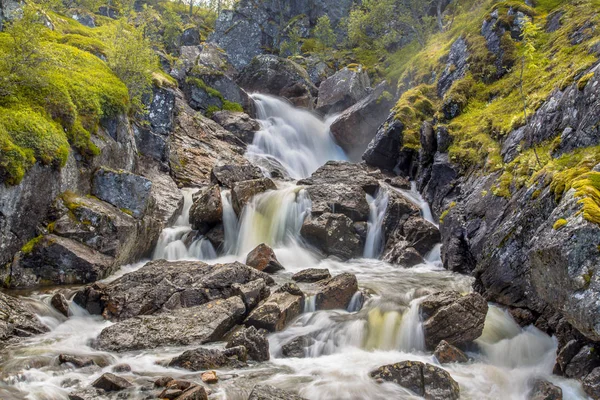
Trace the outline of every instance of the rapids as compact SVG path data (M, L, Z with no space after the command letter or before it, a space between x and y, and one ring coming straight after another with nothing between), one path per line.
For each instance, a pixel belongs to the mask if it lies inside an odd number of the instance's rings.
M271 358L269 362L251 364L248 368L236 370L219 370L220 383L211 386L211 399L245 400L255 383L266 383L296 391L307 399L412 399L417 398L401 387L390 383L378 384L367 375L370 371L380 366L405 360L422 361L437 364L433 355L425 350L419 303L425 290L455 290L468 293L471 289L472 278L446 271L440 265L440 244L431 249L425 264L408 269L378 260L383 246L382 221L388 199L386 190L398 190L386 186L373 198L368 198L371 211L368 224L368 238L363 258L344 262L319 256L303 243L299 233L301 225L311 206L310 199L302 187L278 181L279 189L255 197L244 209L239 220L233 210L230 191L223 191L225 242L223 248L214 249L204 237L194 237L188 218L194 191L184 190L185 202L183 213L174 226L164 230L152 257L173 260L190 259L213 263L245 260L247 253L262 241L273 247L279 260L287 268L274 276L279 283L306 268L328 268L333 275L349 271L357 276L361 291L355 294L347 310L323 311L315 310L315 296L307 296L304 314L281 332L269 335ZM190 348L163 348L119 354L99 351L91 348L91 342L110 322L89 314L74 303L70 305L71 317L67 320L49 305L52 289L23 295L37 310L39 317L51 330L46 334L27 339L0 352L0 400L40 400L67 399L72 388L85 387L116 364L128 363L134 372L123 374L142 387L148 387L154 378L165 375L200 381L200 374L166 367L161 363ZM461 386L461 399L526 399L532 378L542 377L560 386L566 399L585 399L579 383L551 375L557 349L556 341L534 327L520 328L507 312L491 304L483 333L469 353L470 363L443 365ZM253 95L257 102L262 130L248 150L248 158L280 163L293 178L307 177L328 159L345 159L344 155L331 139L328 130L328 123L305 111L295 109L285 102L268 96ZM105 367L88 367L77 370L58 365L57 356L61 353L91 356ZM312 338L304 350L306 358L282 358L282 346L300 335ZM420 207L425 218L435 224L431 211L413 186L412 191L399 191ZM126 266L107 280L113 280L144 265L140 263ZM130 398L145 399L148 394L138 389ZM221 347L222 342L210 346Z

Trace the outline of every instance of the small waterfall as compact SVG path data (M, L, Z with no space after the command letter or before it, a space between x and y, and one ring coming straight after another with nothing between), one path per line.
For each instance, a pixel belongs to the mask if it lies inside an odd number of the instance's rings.
M237 250L237 240L239 232L239 221L232 204L231 190L221 190L221 198L223 206L223 218L224 236L225 236L223 253L227 254L231 254Z
M367 199L370 209L367 234L363 256L366 258L379 258L384 248L383 221L387 209L389 197L387 192L384 190L379 190L376 199L367 194Z
M304 312L307 313L315 312L316 310L316 300L317 296L315 295L305 296L304 308Z
M401 350L408 351L421 351L425 350L425 341L423 328L419 310L420 308L420 304L423 299L415 299L411 301L409 308L403 315L398 337L398 345Z
M347 311L352 313L360 311L364 302L364 297L362 292L361 291L357 291L353 296L350 301L348 305Z
M423 218L437 227L438 227L438 221L435 221L429 205L423 198L416 188L416 182L412 181L411 184L411 190L400 189L396 188L392 188L403 195L404 197L415 205L420 208L421 212Z
M293 179L306 178L329 160L343 160L347 159L342 149L336 144L331 136L329 129L332 119L324 122L311 112L296 108L287 102L278 98L261 94L251 95L256 104L258 119L261 125L262 129L255 134L253 143L247 150L246 157L258 164L277 165L282 165Z

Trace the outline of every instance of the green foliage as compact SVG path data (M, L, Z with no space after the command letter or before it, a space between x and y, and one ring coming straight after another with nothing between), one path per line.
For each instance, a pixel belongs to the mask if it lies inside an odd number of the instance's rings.
M223 110L237 112L242 112L244 111L242 105L238 103L232 102L225 100L223 103Z
M589 81L589 80L593 78L594 74L594 72L591 72L587 74L580 78L577 84L578 88L580 91L584 89Z
M21 252L25 255L30 254L38 243L44 238L40 235L32 239L28 242L21 248Z
M433 117L436 108L435 99L435 87L431 85L421 85L405 92L401 97L393 109L396 119L403 123L404 127L403 147L409 149L418 149L420 146L420 138L419 134L422 122Z
M319 44L316 39L312 38L307 38L309 39L305 39L301 47L301 52L307 54L305 53L310 53L315 52L319 48Z
M324 51L328 49L333 48L336 42L336 36L332 28L330 18L326 15L322 15L317 21L317 23L314 29L314 36L319 46L319 51Z
M288 39L284 41L280 44L280 50L279 48L280 55L285 56L295 56L299 54L300 48L300 44L302 37L298 25L294 25L287 33Z

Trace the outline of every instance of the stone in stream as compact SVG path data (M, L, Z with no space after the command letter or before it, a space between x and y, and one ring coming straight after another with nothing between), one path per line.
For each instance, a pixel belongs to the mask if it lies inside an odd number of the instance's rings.
M468 362L468 358L465 353L456 347L450 344L443 339L438 345L435 350L434 355L441 364L452 363L464 363Z
M233 295L236 295L242 298L243 301L246 306L247 310L251 310L255 308L259 303L270 296L271 292L264 279L257 279L244 284L233 284L232 287L233 291Z
M309 177L298 181L298 185L315 185L338 184L342 184L347 186L356 185L360 186L367 194L374 195L380 187L378 178L369 172L364 165L352 163L347 161L329 161L320 167Z
M253 326L250 327L242 328L233 334L227 343L225 348L234 348L240 346L246 347L249 358L261 362L270 360L269 346L269 342L265 335Z
M305 349L310 346L314 343L314 339L310 335L305 335L296 338L282 346L282 353L284 357L293 358L303 358L306 356Z
M95 364L93 359L87 357L65 354L60 354L58 358L61 365L67 363L72 365L76 368L81 368L93 365Z
M388 249L382 257L383 261L409 268L425 262L423 257L415 248L410 246L410 243L405 240L398 240L395 244L388 246Z
M349 185L342 183L336 184L317 184L309 186L306 189L312 201L311 214L314 218L324 213L336 213L345 215L355 222L368 220L370 211L368 201L367 203L365 192L360 185Z
M355 275L348 273L343 273L325 281L319 282L319 288L316 297L316 309L320 310L347 309L350 302L355 293L358 291L358 283Z
M134 386L126 379L118 376L111 373L105 373L95 381L92 384L93 387L104 390L108 392L116 391L120 391Z
M99 400L109 399L106 396L106 392L102 389L97 389L92 387L89 388L78 390L69 394L68 396L69 400Z
M564 371L564 375L569 378L582 379L585 377L597 367L600 367L600 356L594 345L585 345L573 356L566 366Z
M324 213L316 218L307 219L303 224L301 230L301 234L307 242L323 252L327 255L333 255L345 260L362 255L362 249L360 245L360 239L354 228L353 221L345 215L339 214Z
M218 185L214 185L203 189L193 196L194 201L189 213L189 221L194 229L198 230L201 234L205 234L211 228L221 222L223 213L223 206L221 198L221 192Z
M292 392L277 388L273 386L269 385L256 385L253 389L248 398L248 400L306 400L306 399Z
M202 372L201 378L202 382L209 384L214 384L218 382L219 380L216 371L207 371L203 373Z
M439 230L431 223L420 217L411 217L403 224L403 229L405 240L409 242L413 248L417 250L422 256L428 253L435 245L441 241L441 236Z
M49 330L46 326L42 324L38 318L25 302L11 296L6 295L0 292L0 349L7 345L10 341L43 333Z
M118 364L113 366L112 369L113 372L120 373L131 372L132 370L131 366L129 364L121 363L123 364Z
M293 275L292 278L294 281L299 282L312 283L331 278L331 275L328 269L309 268L301 271Z
M206 343L221 340L228 331L241 321L246 311L245 305L239 297L232 297L225 300L216 300L201 306L180 309L149 316L140 316L117 323L103 330L96 340L95 347L102 350L120 352L155 348L161 346L183 346Z
M246 144L252 144L255 134L260 128L260 124L246 113L229 111L219 111L212 114L212 119L243 142Z
M227 164L214 166L211 172L211 182L220 184L222 186L232 189L235 183L238 182L263 178L263 174L259 167L247 163L245 164Z
M593 399L596 400L600 399L600 367L593 369L585 378L582 383L585 393Z
M529 400L563 400L563 393L561 388L547 381L542 379L535 380L535 382L527 398Z
M232 197L232 204L235 211L238 216L241 216L243 209L256 195L272 190L276 190L277 188L274 182L268 178L262 178L258 179L243 181L235 183L231 191Z
M253 326L258 329L264 329L270 332L282 331L286 325L302 313L304 304L304 296L292 294L287 292L276 292L252 311L244 323L247 326Z
M202 371L210 369L216 369L225 367L232 368L240 368L246 366L247 356L247 349L243 346L236 346L223 350L200 348L193 350L189 350L174 358L169 362L168 366L181 368L192 371Z
M444 340L453 345L460 345L469 343L481 336L489 305L479 293L472 293L463 296L459 292L448 291L433 294L425 298L420 306L420 311L423 318L423 325L426 347L433 350L440 341Z
M69 307L68 303L66 299L62 293L57 293L52 296L51 301L51 306L56 310L66 317L69 317Z
M274 252L270 247L263 243L262 243L250 252L247 257L246 261L246 265L263 272L270 273L275 273L281 270L284 270L284 267L278 261Z
M380 382L386 381L395 383L403 387L428 400L458 400L460 397L460 389L458 384L451 376L448 372L438 367L420 362L410 361L404 361L395 364L387 365L378 368L370 373L370 376Z

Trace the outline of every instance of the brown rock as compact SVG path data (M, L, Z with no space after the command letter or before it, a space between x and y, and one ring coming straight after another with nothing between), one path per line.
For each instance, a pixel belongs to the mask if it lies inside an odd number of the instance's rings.
M217 373L214 371L209 371L202 373L201 378L204 383L212 384L217 383L219 379L218 378Z
M331 275L328 269L309 268L301 271L293 275L292 278L294 281L299 282L312 283L331 278Z
M285 269L278 261L273 250L270 247L263 243L258 246L248 254L246 261L246 265L261 271L268 273L274 273L278 271Z
M70 316L69 315L69 305L66 299L63 294L59 293L55 293L51 299L51 306L66 317Z
M559 387L545 380L540 379L535 382L531 391L528 396L528 400L562 400L563 396L562 389Z
M120 391L134 386L127 380L111 373L106 373L92 383L92 386L99 389L102 389L108 392L115 391Z
M358 290L358 283L355 275L348 273L344 273L327 280L320 283L320 288L316 300L316 308L319 310L346 309L353 296Z
M284 329L286 325L303 312L304 298L305 297L291 294L287 292L279 292L273 294L264 302L252 311L244 323L247 326L253 326L259 329L264 329L270 332L280 331Z
M435 350L434 354L437 359L441 364L450 363L464 363L468 362L468 358L465 353L456 347L450 344L443 339L438 345Z
M235 211L238 216L241 214L245 206L257 195L271 190L276 190L277 188L274 182L268 178L257 179L244 181L235 183L232 190L232 204Z

